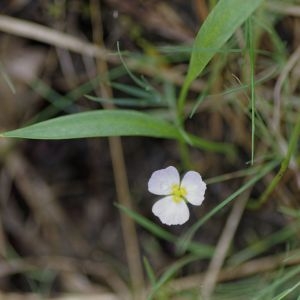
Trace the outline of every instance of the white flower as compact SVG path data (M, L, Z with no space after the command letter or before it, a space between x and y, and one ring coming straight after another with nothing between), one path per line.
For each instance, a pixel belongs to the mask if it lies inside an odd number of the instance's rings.
M152 208L152 212L160 219L162 223L169 225L180 225L186 222L189 218L189 210L186 201L194 205L201 205L203 201L206 188L206 185L203 181L199 173L192 171L187 172L184 176L181 183L179 174L176 168L171 166L164 169L158 170L153 173L148 183L148 191L156 195L161 195L165 196L155 203Z

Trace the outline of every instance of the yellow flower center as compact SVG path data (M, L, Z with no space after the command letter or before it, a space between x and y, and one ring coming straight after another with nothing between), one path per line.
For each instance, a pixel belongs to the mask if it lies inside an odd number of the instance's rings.
M184 198L187 194L187 192L185 188L184 187L180 187L178 184L174 184L172 187L172 193L173 201L177 203L178 203L184 200Z

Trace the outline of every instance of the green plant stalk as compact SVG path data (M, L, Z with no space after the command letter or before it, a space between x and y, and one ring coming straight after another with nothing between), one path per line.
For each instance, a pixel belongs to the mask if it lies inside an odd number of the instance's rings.
M178 100L178 104L177 115L178 121L181 127L182 125L183 127L184 119L184 108L187 95L191 82L185 81L180 91L179 97Z
M177 138L178 142L181 159L184 169L192 169L192 164L190 160L189 150L188 145L199 149L226 155L229 160L233 160L236 155L236 149L232 144L219 142L209 141L204 139L200 137L186 132L183 128L178 126L179 137Z
M151 286L154 286L156 282L156 278L155 273L150 263L147 258L148 257L143 256L143 261L146 273L150 282Z
M236 153L236 148L231 144L218 142L208 141L197 136L191 134L187 134L192 146L193 146L200 149L204 149L208 151L216 152L221 153L228 155L229 159L231 159L235 157Z
M193 169L193 165L190 158L190 154L188 145L184 142L180 141L178 143L179 151L181 159L181 162L184 170L189 170Z
M255 117L256 107L255 86L255 77L254 73L255 65L255 54L253 42L253 28L251 18L249 18L247 22L248 36L249 51L250 67L250 79L251 99L251 163L253 166L254 158L255 138Z
M253 209L257 209L261 207L268 199L270 195L276 187L282 178L284 174L288 168L292 156L296 149L300 134L300 116L299 114L298 119L296 125L293 130L289 144L288 149L287 155L286 156L283 160L280 167L279 171L270 183L264 192L260 197L258 201L256 202L249 203L249 208Z
M260 167L258 166L254 166L249 168L243 169L229 173L222 174L217 176L205 179L206 184L208 185L226 181L237 178L249 176L256 174L260 169Z

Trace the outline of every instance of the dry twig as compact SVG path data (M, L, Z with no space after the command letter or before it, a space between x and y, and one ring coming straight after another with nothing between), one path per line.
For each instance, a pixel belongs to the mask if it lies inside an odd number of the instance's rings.
M21 20L17 18L10 17L0 14L0 31L31 39L58 47L59 47L84 55L102 59L110 63L119 64L120 62L118 54L111 52L104 48L80 39L70 35L32 22ZM151 65L133 58L126 59L127 66L132 70L135 70L143 74L151 76L157 76L175 84L182 85L185 77L173 69L161 68L158 73L156 65L151 64ZM191 86L191 90L201 91L203 87L203 82L199 81L195 81Z
M223 269L219 272L217 280L219 282L224 282L232 280L239 280L243 278L255 275L261 273L270 272L275 270L280 267L286 267L300 264L300 249L296 249L287 253L279 254L262 258L252 260L245 263L241 265L235 266L230 266ZM190 276L180 279L174 280L168 285L174 293L189 289L199 289L199 284L204 278L205 274L199 274L197 275Z
M143 288L144 283L143 280L143 272L137 234L134 222L131 218L123 213L121 213L121 220L126 253L130 276L134 294L137 296ZM128 208L132 208L132 203L129 190L126 168L124 158L123 149L120 137L110 137L109 140L110 150L113 168L118 201L120 203ZM98 0L91 0L90 3L93 28L93 36L94 40L98 45L103 46L103 36L101 19L101 8ZM103 82L100 82L100 92L101 96L107 99L113 99L113 93L111 87ZM99 74L106 74L108 70L107 63L99 58L97 60L97 68ZM114 108L112 104L104 104L104 108Z
M218 242L213 257L210 262L207 272L202 282L202 286L201 293L204 300L209 300L213 292L218 276L227 254L227 252L233 239L239 223L241 219L243 213L248 199L249 191L246 193L242 194L235 202L231 211L227 219L224 229Z

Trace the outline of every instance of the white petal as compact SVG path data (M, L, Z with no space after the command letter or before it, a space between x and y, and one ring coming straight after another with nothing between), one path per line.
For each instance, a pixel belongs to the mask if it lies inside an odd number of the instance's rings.
M172 186L175 184L179 184L180 183L180 179L179 174L176 168L172 166L171 166L164 169L158 170L154 172L153 173L150 178L148 184L148 188L149 192L150 192L157 195L166 195L170 194L172 190Z
M168 196L159 200L154 204L152 208L152 212L159 218L161 222L167 225L180 225L186 222L189 218L189 210L185 202L183 201L176 203L172 200L172 196Z
M184 176L181 183L181 187L185 188L187 193L185 197L187 201L194 205L201 205L204 199L205 189L206 191L206 185L203 181L199 173L198 173L194 171L188 171Z

